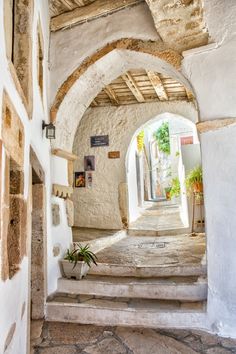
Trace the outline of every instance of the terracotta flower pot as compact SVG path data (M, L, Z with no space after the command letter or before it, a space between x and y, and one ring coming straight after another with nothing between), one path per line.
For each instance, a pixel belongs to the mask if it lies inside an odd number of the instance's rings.
M78 261L75 267L74 268L74 263L72 263L67 260L62 260L60 261L62 273L63 277L65 277L69 279L74 278L75 278L78 280L82 279L88 272L89 270L89 266L83 261Z
M171 200L171 193L170 195L171 188L165 188L166 199L169 200Z
M194 182L193 188L193 192L196 193L202 193L203 191L203 183L201 182L196 182L195 184Z

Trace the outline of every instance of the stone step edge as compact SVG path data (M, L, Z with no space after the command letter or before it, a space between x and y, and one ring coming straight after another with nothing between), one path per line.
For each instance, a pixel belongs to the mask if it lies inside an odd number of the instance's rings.
M104 249L104 248L109 247L115 243L118 242L128 236L126 230L120 230L110 236L103 237L96 239L85 241L78 242L80 241L73 242L73 245L80 244L83 246L87 245L88 244L90 248L90 249L93 253L97 253Z
M207 276L207 267L204 263L196 266L191 265L175 266L139 266L123 265L103 263L98 263L98 266L92 266L90 269L88 274L95 275L113 276L134 277L143 277L152 278L176 276Z
M127 234L130 236L157 236L155 237L162 236L177 236L182 234L186 234L190 233L190 229L189 227L185 227L176 229L170 229L164 230L166 229L161 230L157 230L139 229L130 227L127 231Z
M157 282L153 283L138 282L125 283L104 282L106 281L101 282L94 280L88 280L84 279L79 281L66 279L60 278L62 279L58 279L58 284L57 291L62 293L71 294L77 294L101 296L122 297L127 297L149 299L158 299L186 301L194 302L197 301L203 301L207 299L207 281L188 283L184 282L179 284L171 282L169 283Z
M164 310L160 311L147 309L128 308L124 309L110 308L91 306L80 304L73 304L49 302L51 303L46 303L46 321L64 322L99 325L103 326L130 326L152 328L195 328L208 329L207 313L205 309L200 311L198 310Z

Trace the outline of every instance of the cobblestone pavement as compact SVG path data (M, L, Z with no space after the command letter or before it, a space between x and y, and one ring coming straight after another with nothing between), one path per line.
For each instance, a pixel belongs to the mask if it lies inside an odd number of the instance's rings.
M84 325L61 323L50 323L38 321L32 322L32 332L31 336L33 348L31 354L129 354L194 354L198 353L207 354L225 354L236 353L236 340L223 338L200 331L178 330L166 330L117 327L99 327L91 325Z

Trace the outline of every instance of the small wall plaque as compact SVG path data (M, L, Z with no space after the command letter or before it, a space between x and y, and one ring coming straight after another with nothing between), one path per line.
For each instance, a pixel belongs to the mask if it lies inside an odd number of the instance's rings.
M102 135L100 136L94 136L90 137L90 139L91 147L108 146L109 146L109 136L107 135Z
M113 159L120 158L120 151L112 151L108 152L108 158Z

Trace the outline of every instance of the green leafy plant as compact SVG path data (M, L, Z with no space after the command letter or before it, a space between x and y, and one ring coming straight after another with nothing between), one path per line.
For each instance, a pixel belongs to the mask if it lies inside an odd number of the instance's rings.
M179 178L177 177L176 177L172 179L171 183L171 187L170 194L171 198L173 197L177 197L179 196L181 191Z
M97 265L97 257L93 252L89 250L89 245L82 246L81 244L78 244L78 247L70 251L68 248L65 256L64 259L69 261L70 263L74 263L74 265L73 269L74 269L78 261L84 261L90 268L92 263L96 265Z
M164 122L158 129L154 134L155 138L156 138L159 149L161 151L167 154L168 156L170 153L170 143L169 130L169 126L168 122Z
M189 193L193 192L197 193L201 193L203 192L203 188L202 183L203 183L202 174L202 168L201 166L197 166L189 172L186 178L185 182L188 194Z

